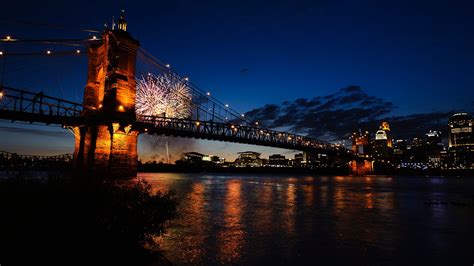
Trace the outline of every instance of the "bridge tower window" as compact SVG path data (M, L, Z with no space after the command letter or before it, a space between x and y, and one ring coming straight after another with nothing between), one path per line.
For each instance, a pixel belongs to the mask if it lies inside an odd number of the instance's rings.
M127 31L127 23L125 19L125 10L121 10L121 14L119 19L118 22L118 29L120 30Z

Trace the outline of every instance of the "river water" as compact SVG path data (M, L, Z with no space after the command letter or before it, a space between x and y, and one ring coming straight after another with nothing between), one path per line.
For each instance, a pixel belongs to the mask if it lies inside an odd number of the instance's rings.
M164 237L159 238L160 246L167 258L177 265L188 264L217 264L274 265L278 264L347 265L411 265L415 264L434 265L474 265L474 178L395 177L385 176L352 177L342 176L315 176L211 174L186 174L140 173L139 177L149 182L156 191L174 190L181 200L179 208L181 217L173 221Z

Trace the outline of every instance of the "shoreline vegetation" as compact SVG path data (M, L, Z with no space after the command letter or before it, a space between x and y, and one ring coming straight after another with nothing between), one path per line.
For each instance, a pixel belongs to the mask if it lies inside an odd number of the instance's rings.
M106 264L153 265L172 265L159 251L155 238L163 234L169 221L176 217L178 201L173 192L152 193L150 185L141 180L113 181L97 177L61 174L51 174L45 178L32 177L24 173L10 178L0 179L0 210L3 216L0 220L0 243L2 263L16 265L33 261L37 264L82 264L86 265L102 263Z

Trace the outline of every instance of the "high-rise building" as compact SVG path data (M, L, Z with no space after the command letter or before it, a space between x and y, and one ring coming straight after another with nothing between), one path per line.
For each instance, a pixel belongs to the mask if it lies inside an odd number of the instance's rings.
M453 147L468 146L473 145L473 121L471 116L466 113L456 113L450 118L448 123L449 129L449 148Z
M429 168L438 168L442 166L442 151L445 149L443 144L441 140L441 132L437 131L433 131L431 130L425 134L425 148L424 146L425 153L427 157L427 161Z
M408 145L406 140L403 140L399 139L394 142L393 145L394 163L398 165L402 164L400 163L406 162L407 152Z
M449 149L448 151L450 160L450 164L452 168L461 169L467 169L465 168L474 169L474 144L473 125L473 121L472 117L467 113L456 113L450 118L448 123L449 131L448 141L449 143Z
M390 127L388 123L384 121L379 128L379 129L376 133L374 143L374 149L373 156L375 160L384 162L387 161L389 162L391 160L393 152L393 146L390 131Z

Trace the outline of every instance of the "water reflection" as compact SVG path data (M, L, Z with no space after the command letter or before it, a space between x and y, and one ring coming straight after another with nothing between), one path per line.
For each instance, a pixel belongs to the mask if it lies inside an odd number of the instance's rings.
M285 222L286 220L284 231L285 232L287 233L289 237L292 237L294 233L295 219L296 204L297 204L296 186L294 184L290 184L287 186L286 193L286 201L285 208L283 214L283 218Z
M224 215L222 229L217 233L218 257L219 262L226 264L235 261L241 254L245 239L245 234L243 226L241 222L242 216L242 209L244 208L241 196L241 180L231 180L226 183L226 195L224 201Z
M471 196L474 189L474 179L459 184L455 181L432 181L420 178L400 179L389 177L278 177L163 174L145 174L140 177L148 180L156 190L173 189L182 198L180 208L181 218L173 223L166 237L159 240L166 256L176 264L290 264L313 263L316 255L320 261L330 260L335 263L350 264L355 261L363 261L367 264L376 264L378 258L390 258L383 264L396 264L397 260L406 256L425 258L431 254L454 254L459 258L466 258L468 245L459 246L464 240L474 221L472 207L458 207L448 204L451 199L459 201L472 201ZM425 204L427 200L449 202L445 205Z

